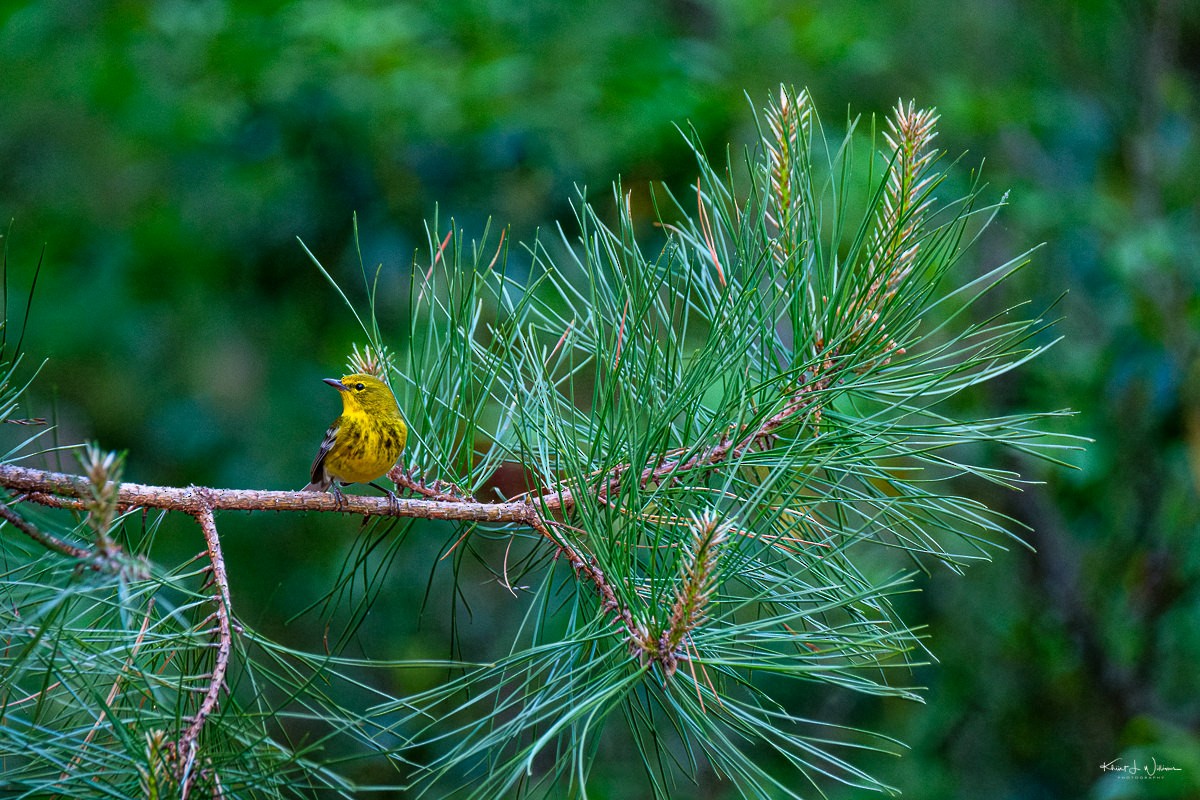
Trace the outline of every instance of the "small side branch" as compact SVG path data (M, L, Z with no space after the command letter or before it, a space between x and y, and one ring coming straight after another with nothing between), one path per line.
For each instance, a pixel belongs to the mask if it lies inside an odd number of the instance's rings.
M682 647L690 634L707 619L712 596L716 588L719 557L730 527L720 522L714 515L706 514L692 520L692 540L682 559L680 579L667 625L656 633L647 625L638 625L631 643L644 662L660 663L668 680L675 674L680 658L687 658Z
M730 458L738 458L753 447L769 445L779 431L795 417L811 409L814 415L820 414L819 393L830 386L833 380L830 376L822 375L803 385L790 397L782 409L756 427L729 431L718 444L704 449L683 460L686 449L669 451L659 463L636 470L631 464L621 464L611 470L607 479L595 492L596 499L604 503L609 496L619 493L622 480L635 473L640 486L671 479L676 474L695 469L715 467ZM560 485L544 492L530 501L532 505L549 513L569 510L577 503L580 492L573 487Z
M52 535L42 531L14 511L9 505L0 503L0 517L47 549L55 551L73 558L82 559L88 558L91 554L89 550L71 545Z
M202 496L200 508L192 514L204 533L211 572L211 583L217 590L215 597L217 632L216 658L209 680L209 684L197 712L179 740L180 790L182 800L185 800L200 770L196 762L199 735L208 717L216 710L221 692L225 687L225 680L231 656L233 642L229 585L223 555L212 509Z
M622 605L612 585L603 571L594 559L580 553L576 548L554 536L547 525L539 518L530 523L531 527L546 539L557 547L559 552L566 558L576 575L585 576L594 586L601 599L601 613L606 614L613 614L625 628L631 640L638 635L639 628L628 608Z
M448 502L477 502L475 498L456 485L447 481L436 479L430 483L422 477L415 474L415 466L411 471L398 466L388 472L388 477L399 487L406 489L427 499Z

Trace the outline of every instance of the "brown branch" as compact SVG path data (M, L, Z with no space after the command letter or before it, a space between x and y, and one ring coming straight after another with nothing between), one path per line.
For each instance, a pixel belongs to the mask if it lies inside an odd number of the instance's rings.
M179 770L181 798L185 800L199 772L195 763L200 733L206 720L216 709L221 691L224 687L233 644L229 585L219 538L211 505L206 500L207 491L201 490L201 506L193 515L204 533L212 578L212 583L217 588L215 617L217 622L217 648L215 664L209 678L208 688L192 721L179 740L178 751L181 755Z
M201 487L167 487L122 482L119 489L117 504L119 508L152 508L179 511L195 516L203 511L239 510L244 511L330 511L373 516L409 517L443 520L471 521L528 525L537 515L537 511L525 502L492 503L470 502L451 502L415 499L344 495L340 502L330 494L312 492L217 489ZM40 470L0 463L0 486L25 492L29 501L55 507L80 508L78 500L87 496L91 485L85 478L69 474Z
M586 576L596 585L606 611L618 608L614 590L590 558L550 531L551 514L565 510L576 502L570 490L546 494L533 501L486 503L455 498L434 500L346 495L340 500L328 494L311 492L216 489L192 486L184 488L121 483L116 504L121 508L154 508L184 512L200 520L220 510L263 511L332 511L370 516L403 517L518 525L532 528L552 543L565 555L576 572ZM90 488L88 480L75 475L32 469L9 464L0 464L0 486L25 492L29 501L53 507L79 509Z
M386 475L397 486L411 491L427 499L445 502L477 502L475 498L460 487L450 482L436 479L432 483L428 483L424 477L414 477L415 466L409 471L397 465Z

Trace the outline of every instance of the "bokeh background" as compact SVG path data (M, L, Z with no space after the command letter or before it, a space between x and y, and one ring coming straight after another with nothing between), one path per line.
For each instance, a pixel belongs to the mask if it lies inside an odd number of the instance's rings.
M982 162L993 201L1008 190L1010 202L970 260L988 267L1045 242L1002 298L1056 318L1057 348L973 401L986 412L1074 408L1060 430L1095 439L1069 471L1012 462L1046 484L988 499L1025 524L1036 554L1016 546L962 577L934 573L906 603L911 623L926 623L937 663L913 677L928 688L926 705L840 695L804 699L813 715L887 732L912 748L903 758L864 755L861 765L915 798L1200 798L1200 5L1185 1L946 0L815 4L758 0L558 3L467 0L417 2L0 2L0 219L5 225L12 337L37 263L44 258L24 340L28 370L48 359L29 394L28 413L55 417L61 442L91 439L128 452L127 478L144 482L274 488L298 488L338 400L317 379L338 372L357 333L351 316L300 248L298 236L353 293L362 285L350 220L357 213L364 262L384 265L382 323L397 322L388 294L427 242L426 220L452 218L477 236L489 218L523 241L569 217L577 185L603 195L616 177L640 192L653 180L685 188L695 169L675 125L693 125L712 154L753 138L753 113L782 82L809 88L831 133L844 129L847 113L884 116L900 97L939 109L939 139L965 176ZM350 521L232 518L223 528L238 609L253 624L314 647L304 622L283 624L303 599L325 587L355 529ZM429 585L446 583L417 545L395 570L366 634L407 652L447 650L441 607L407 620ZM1100 766L1118 759L1180 767L1168 781L1126 780ZM164 544L189 553L201 547L186 520ZM621 776L596 775L605 796L621 797ZM8 446L29 431L1 430ZM830 785L834 799L856 795Z

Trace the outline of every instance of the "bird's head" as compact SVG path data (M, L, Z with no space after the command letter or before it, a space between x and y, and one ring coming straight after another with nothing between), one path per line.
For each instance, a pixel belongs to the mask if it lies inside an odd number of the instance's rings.
M344 376L339 380L331 378L323 379L326 383L338 390L342 397L344 410L348 411L359 410L385 412L393 412L397 404L392 391L381 379L368 374L357 373Z

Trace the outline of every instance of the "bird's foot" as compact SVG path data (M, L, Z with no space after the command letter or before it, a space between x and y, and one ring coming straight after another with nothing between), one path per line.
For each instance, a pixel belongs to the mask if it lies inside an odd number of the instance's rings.
M345 510L346 504L346 498L336 480L330 484L330 491L334 498L336 508L340 511Z
M399 499L394 492L375 482L371 482L368 484L384 493L388 500L390 509L394 516L399 511Z

